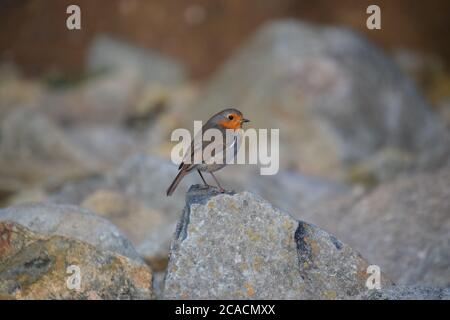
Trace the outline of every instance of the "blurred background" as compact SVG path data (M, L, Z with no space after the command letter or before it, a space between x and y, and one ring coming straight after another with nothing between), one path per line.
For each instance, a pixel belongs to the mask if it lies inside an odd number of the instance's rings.
M106 33L177 58L188 68L188 74L196 79L203 79L211 74L250 34L267 21L282 18L295 18L313 22L354 28L379 45L391 51L406 49L435 57L448 67L450 60L450 45L446 39L449 33L448 15L450 4L444 0L433 0L425 5L419 1L359 1L345 0L338 3L322 0L316 2L288 0L273 1L269 0L229 1L143 1L137 0L59 1L51 0L44 3L38 0L1 0L1 14L2 23L0 48L2 59L14 61L29 75L41 75L56 71L72 77L83 73L88 49L96 35ZM82 9L82 31L72 32L64 28L66 18L65 11L69 4L78 4ZM372 4L378 4L382 10L382 30L374 31L366 29L366 8Z
M169 244L184 203L184 195L190 184L200 182L198 177L186 177L172 198L165 198L165 191L176 174L176 166L170 162L171 131L179 127L192 128L192 120L205 120L217 111L232 106L241 110L254 128L280 128L280 173L275 176L260 176L257 166L237 166L220 171L217 175L225 187L257 193L298 218L316 223L354 246L370 259L376 259L399 283L449 286L449 267L450 199L449 170L450 82L449 1L368 1L228 0L164 1L114 0L78 1L0 0L0 203L2 207L37 202L79 205L107 218L121 229L156 272L156 287L160 284L166 265ZM367 7L376 3L381 9L381 30L366 29ZM68 30L66 7L76 3L81 9L81 30ZM409 237L395 238L403 232L404 219L412 219L408 229L415 237L413 248ZM405 273L404 264L418 266ZM380 241L365 238L369 231ZM392 226L387 232L384 227L387 220Z

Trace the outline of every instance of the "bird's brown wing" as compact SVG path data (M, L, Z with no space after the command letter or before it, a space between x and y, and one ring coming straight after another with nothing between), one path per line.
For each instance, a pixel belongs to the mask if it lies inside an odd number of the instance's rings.
M194 152L200 152L203 156L203 152L207 146L213 143L216 145L211 154L212 155L207 155L202 159L202 163L210 164L213 163L218 163L218 159L222 159L225 163L226 155L231 152L230 156L235 156L237 150L240 145L242 136L242 130L236 131L235 135L236 139L232 139L231 141L226 141L226 133L224 129L220 129L216 128L222 133L223 141L217 141L213 138L212 141L203 141L203 133L208 129L212 127L207 122L202 128L201 132L198 132L192 141L190 146L187 150L179 167L179 170L184 169L182 170L190 171L195 166L194 161ZM191 161L187 161L188 158Z
M190 146L186 151L184 155L183 160L180 164L178 169L180 170L182 169L187 171L191 170L194 165L194 153L198 151L202 152L201 151L203 147L202 144L202 139L204 128L206 126L203 126L201 131L200 131L195 135L193 140L191 142Z

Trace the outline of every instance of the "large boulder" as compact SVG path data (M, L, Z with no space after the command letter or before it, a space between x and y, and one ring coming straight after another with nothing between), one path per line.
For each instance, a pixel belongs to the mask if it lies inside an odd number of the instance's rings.
M44 183L48 185L56 185L70 179L79 178L94 170L101 168L99 163L71 141L64 132L46 116L33 111L17 109L11 112L0 122L0 189L13 192L34 184Z
M184 194L182 189L188 187L180 185L180 189L171 197L167 197L165 193L167 188L176 175L176 166L170 162L157 157L140 154L129 158L108 178L109 190L115 190L115 194L109 193L110 197L115 199L114 203L122 203L116 206L116 210L109 208L95 208L95 197L100 197L97 192L86 198L83 205L93 205L91 209L101 212L119 226L130 238L135 240L134 244L141 256L158 271L166 267L171 239L184 204ZM189 185L199 179L192 174L184 178L183 185ZM120 211L122 218L113 211Z
M353 298L366 291L367 271L369 263L354 250L331 235L315 226L302 221L297 221L288 214L277 209L263 199L248 192L233 194L221 194L214 188L207 189L197 185L191 188L187 195L185 208L171 246L170 258L165 281L164 298L175 299L335 299ZM389 279L382 273L382 285L389 284Z
M303 212L311 210L325 201L330 201L354 194L354 189L345 184L332 181L311 176L303 175L291 170L282 170L274 176L262 176L255 173L253 176L246 175L246 180L243 184L246 190L259 195L274 205L289 212L297 218ZM244 173L248 168L241 169Z
M186 186L192 184L199 179L192 174L185 177L180 185L181 188L170 197L166 197L166 191L168 187L177 174L176 166L169 161L156 157L143 154L139 154L131 157L125 161L116 171L111 178L112 184L117 188L126 194L132 196L141 201L146 205L152 208L163 211L166 214L178 220L180 210L183 206L184 202L184 196L183 189L187 189Z
M418 167L437 166L448 159L448 135L439 119L413 85L399 70L395 64L376 47L351 31L333 27L322 27L289 20L270 23L264 26L228 60L213 78L203 94L198 99L197 106L190 119L207 121L207 116L219 109L231 106L240 109L256 128L280 128L280 161L283 167L299 169L303 172L329 178L344 178L353 165L365 161L384 148L391 148L412 157ZM374 171L385 166L373 166ZM408 161L405 170L410 170Z
M178 62L171 58L167 57L148 49L141 48L116 38L106 35L100 35L94 38L87 54L87 69L92 72L98 72L106 69L111 71L120 73L126 71L137 74L142 81L148 83L155 83L165 85L174 85L181 84L186 78L184 67Z
M107 177L92 177L81 181L69 183L52 195L50 199L57 203L68 203L80 205L102 216L112 222L130 239L137 251L152 268L153 272L164 272L167 267L170 243L182 210L185 204L184 192L190 184L201 181L199 176L195 173L186 177L172 197L165 197L166 189L176 174L176 166L168 161L157 157L141 154L129 158L113 173ZM218 173L218 177L227 188L232 188L239 191L246 189L259 193L284 209L307 208L315 205L324 199L339 196L348 192L348 187L338 184L301 176L292 172L285 172L273 177L259 176L250 168L246 168L230 166ZM280 197L279 188L286 189Z
M200 177L195 173L186 177L172 197L166 197L165 192L177 172L175 165L168 161L154 156L139 154L129 158L114 172L107 176L95 176L79 181L66 184L50 197L51 201L58 203L69 203L82 206L102 216L115 224L131 241L139 254L152 268L153 272L164 272L167 266L169 253L170 243L182 210L185 205L185 192L192 183L201 181ZM313 178L305 177L292 172L284 172L272 177L260 176L251 168L244 168L237 166L229 166L216 174L225 187L239 191L247 189L262 195L280 207L291 210L300 208L304 209L309 208L324 200L339 196L349 192L349 188L343 185ZM154 284L158 285L163 278L156 274ZM286 189L280 197L279 188Z
M131 155L139 150L144 149L138 144L141 142L140 137L125 129L118 126L108 125L80 125L68 128L65 132L72 143L83 149L87 153L105 165L116 167L118 165Z
M141 261L141 259L131 243L116 226L107 220L85 209L72 205L61 205L46 203L38 203L34 204L26 204L5 208L0 210L0 221L10 221L18 223L35 232L47 235L57 235L71 238L88 243L104 251L111 251L135 260Z
M392 278L397 284L408 285L437 286L446 287L450 285L450 168L445 168L435 172L420 173L398 179L394 182L383 184L368 194L360 196L349 196L324 202L312 210L302 212L299 217L315 223L337 235L342 240L361 252L369 259L378 263Z
M130 259L117 253L99 248L78 240L58 235L45 235L34 232L17 223L5 221L0 221L0 298L8 299L152 299L152 274L149 268L142 262Z
M175 228L175 223L173 218L161 211L147 206L137 199L133 197L116 190L106 189L100 189L85 199L81 205L109 220L121 230L133 244L137 251L151 266L153 271L158 271L165 270L167 264L170 241Z
M365 293L358 298L368 300L450 300L450 288L435 288L431 287L405 286L392 286L379 290L371 290Z
M48 198L48 201L53 203L60 204L66 204L79 205L89 196L96 191L100 189L108 188L111 184L106 174L93 174L82 179L78 179L73 181L70 181L57 188L53 189L51 193Z
M43 95L45 86L38 80L34 79L24 78L16 65L8 62L0 62L0 119L1 119L10 112L18 108L31 109L35 109Z
M101 35L94 38L87 52L87 76L75 86L70 87L65 90L51 90L41 99L40 104L43 110L59 121L65 123L73 123L82 122L107 124L118 123L136 122L136 118L143 118L147 120L166 107L169 98L174 90L182 85L186 79L184 68L180 62L153 51L144 49L118 39L105 35Z
M177 192L171 197L167 197L165 192L176 174L176 166L169 161L156 157L143 154L138 154L127 159L119 166L117 170L109 175L93 176L86 179L66 184L50 196L51 201L59 204L68 203L81 206L94 212L113 222L131 241L141 256L157 271L166 268L171 239L184 204L184 196L183 189L200 178L193 175L187 176Z
M41 101L40 108L52 118L60 123L72 125L79 122L89 123L116 124L121 122L127 115L133 107L134 98L137 97L142 89L142 84L135 74L126 70L120 73L105 72L94 77L86 80L74 87L66 90L53 90L44 95Z

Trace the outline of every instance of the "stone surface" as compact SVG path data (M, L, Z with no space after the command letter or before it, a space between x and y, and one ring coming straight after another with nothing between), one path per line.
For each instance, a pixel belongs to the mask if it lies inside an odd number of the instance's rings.
M23 79L20 75L12 71L13 74L7 74L10 72L4 70L5 66L0 63L0 120L10 112L18 108L31 109L29 110L35 109L43 95L44 91L44 86L39 81L27 79Z
M394 286L378 290L370 290L360 297L361 299L370 300L450 300L450 288L442 288L420 287Z
M88 79L77 86L67 90L56 90L50 91L42 98L41 107L49 116L62 124L69 125L73 125L79 123L89 123L116 124L122 122L127 116L134 103L134 97L138 96L142 89L142 85L136 74L128 70L118 73L108 73L100 74L92 79Z
M296 172L282 169L279 173L273 176L262 176L256 173L252 175L245 175L246 179L242 184L246 187L244 189L259 195L277 207L289 212L297 218L300 213L311 210L325 201L333 201L333 199L339 198L353 193L352 188L348 185L314 177L302 175ZM248 171L248 168L241 168L242 173Z
M117 126L107 125L92 125L88 126L84 125L80 125L66 129L67 135L73 143L81 148L103 164L107 164L113 167L117 166L134 153L141 149L138 144L140 140L138 136L129 131Z
M71 205L61 205L45 203L38 203L34 204L20 205L2 209L0 211L0 221L11 221L19 223L35 232L50 235L57 235L71 238L91 244L100 250L104 250L111 251L135 260L141 261L141 259L131 243L121 232L118 228L105 219L85 209Z
M70 181L57 188L53 189L51 194L49 197L49 201L53 203L60 204L65 204L80 205L86 198L99 189L103 189L111 187L111 184L109 180L107 175L103 174L93 174L83 179L73 180L75 181Z
M173 90L184 83L186 78L183 66L179 62L150 50L145 50L109 36L101 35L94 39L87 53L87 69L89 76L84 81L68 90L54 90L47 93L40 102L43 110L61 123L68 124L83 122L109 125L114 124L130 124L138 117L147 120L155 115L155 111L160 112L165 106L166 98L170 96ZM163 97L159 93L164 93Z
M172 180L176 175L177 169L175 165L168 161L160 158L143 154L137 154L124 161L117 170L108 175L93 176L86 179L69 183L54 192L50 197L50 201L60 204L67 203L86 207L116 224L131 240L139 253L155 270L162 270L167 264L170 243L178 220L184 205L184 196L183 189L187 189L190 184L201 178L194 175L187 176L175 194L171 197L167 197L165 192Z
M107 177L92 177L83 181L68 183L49 198L53 201L59 203L67 203L85 206L91 210L104 216L118 226L132 241L137 250L152 266L153 270L159 270L166 265L169 248L175 227L185 203L184 192L192 183L202 181L195 172L185 178L172 197L165 197L166 189L176 175L177 169L175 165L168 161L157 157L141 154L129 158L113 173ZM260 176L251 168L228 166L216 174L226 189L243 190L248 190L259 194L283 209L293 211L313 207L325 199L330 199L350 192L350 188L344 185L314 178L302 176L293 172L281 172L274 177ZM204 177L211 183L214 183L208 175ZM282 189L283 193L278 192Z
M148 83L154 83L166 85L173 85L179 84L185 80L184 68L179 62L153 51L138 47L107 35L101 35L94 38L87 54L87 66L89 71L96 72L105 69L111 70L114 72L123 72L126 70L138 75L141 80Z
M119 226L133 243L140 243L145 237L146 232L158 227L162 221L162 214L156 211L152 211L143 206L140 202L117 191L104 189L101 189L96 191L84 200L81 206L86 208L93 212L94 212L114 223L114 225Z
M111 178L111 185L118 190L127 198L139 203L139 205L143 210L154 213L152 215L148 214L142 215L141 221L134 220L134 223L129 222L130 229L135 233L142 230L142 234L141 241L135 244L138 251L157 271L166 268L170 244L178 220L184 204L184 191L194 182L200 178L193 175L186 176L179 188L171 197L166 197L166 190L176 175L176 166L172 163L157 157L140 154L127 159L117 170ZM127 209L129 216L136 216L137 213ZM145 225L149 226L148 230L143 230L140 225ZM158 219L152 219L156 215Z
M441 102L438 109L439 113L445 124L448 130L450 130L450 98L449 98L446 100Z
M351 183L361 185L369 188L373 188L379 184L392 180L398 176L412 173L417 165L415 162L414 156L406 152L391 148L383 148L375 153L372 157L353 166L348 172L347 177L347 181Z
M0 226L0 298L28 299L152 299L152 274L149 268L141 262L127 258L111 251L103 250L78 240L57 235L44 235L33 232L19 224L13 222L1 221ZM68 284L73 271L68 273L68 266L78 266L80 273L80 290L69 289Z
M96 161L70 141L63 131L44 115L27 110L19 109L8 114L2 121L0 127L0 184L2 189L15 191L35 183L57 184L67 180L81 177L93 170L101 168Z
M187 194L186 205L172 244L164 291L164 298L190 299L338 299L355 297L366 290L367 268L368 262L355 251L332 236L317 227L302 221L297 221L288 214L277 209L263 199L248 192L233 194L221 194L214 188L205 189L194 185ZM391 283L383 273L382 278L383 283Z
M155 299L163 299L164 281L165 275L165 271L163 272L155 272L154 271L152 280L153 288L153 294Z
M317 224L335 234L341 239L359 251L371 261L375 261L397 283L403 285L414 285L448 287L450 283L450 168L445 168L438 171L427 173L422 173L399 178L394 182L383 184L368 194L355 197L346 197L342 199L326 202L312 210L304 213L299 217Z
M110 221L120 229L134 245L141 257L149 263L154 271L164 270L167 265L168 255L171 240L175 227L175 223L169 219L167 215L160 211L147 207L141 202L130 196L124 194L118 191L103 189L99 189L83 201L82 206L102 216Z
M164 272L167 267L169 255L170 245L177 223L172 221L173 222L165 222L158 228L154 228L148 231L146 236L144 240L136 245L136 249L143 258L152 268L156 272Z
M184 190L187 190L188 186L196 182L201 177L196 177L192 174L185 177L176 192L170 197L166 197L166 191L168 187L177 174L177 166L171 162L158 157L151 156L143 154L138 154L127 159L117 170L111 178L111 184L126 194L132 196L149 207L163 212L177 221L184 204Z
M303 173L338 179L342 178L353 165L366 160L383 148L397 149L413 158L420 167L437 166L448 157L448 135L439 119L413 85L380 50L353 32L339 28L314 26L309 24L286 20L266 24L228 60L212 79L204 93L199 97L195 110L189 120L207 120L207 115L231 106L241 110L255 128L280 128L280 162L283 167L300 169Z

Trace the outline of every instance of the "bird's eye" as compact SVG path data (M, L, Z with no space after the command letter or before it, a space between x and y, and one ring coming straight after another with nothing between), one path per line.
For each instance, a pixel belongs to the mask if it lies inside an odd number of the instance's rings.
M228 115L228 119L231 120L235 119L234 118L233 115Z

